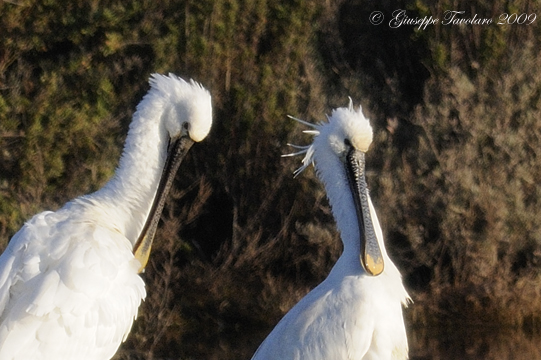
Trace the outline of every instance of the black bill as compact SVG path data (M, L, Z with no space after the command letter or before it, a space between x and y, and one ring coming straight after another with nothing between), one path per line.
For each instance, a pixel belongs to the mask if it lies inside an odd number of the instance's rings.
M134 246L134 256L142 263L139 272L143 271L147 263L149 257L152 244L166 199L174 180L175 176L182 161L194 142L187 134L171 141L168 149L168 153L166 161L154 200L148 216L140 235Z
M384 263L383 256L374 229L374 225L370 214L370 210L368 202L368 193L367 184L365 178L365 156L364 152L351 148L346 157L346 171L356 210L358 221L360 237L359 241L361 246L360 261L364 269L369 275L376 276L382 273L384 268Z

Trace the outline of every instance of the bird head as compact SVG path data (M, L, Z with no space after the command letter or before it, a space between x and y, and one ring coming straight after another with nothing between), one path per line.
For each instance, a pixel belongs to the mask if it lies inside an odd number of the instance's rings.
M195 142L199 142L207 136L210 130L212 123L212 113L211 96L207 90L198 83L192 80L187 82L173 74L167 76L158 74L153 74L150 79L150 84L153 90L157 91L162 99L165 107L163 113L165 125L171 139L175 139L181 136L189 135L189 138Z
M319 133L314 141L314 145L317 150L322 152L328 151L342 159L346 158L347 153L352 149L366 153L372 141L373 136L372 129L368 120L364 117L361 106L355 111L350 100L350 107L334 109L328 119L327 123L322 124L318 127Z

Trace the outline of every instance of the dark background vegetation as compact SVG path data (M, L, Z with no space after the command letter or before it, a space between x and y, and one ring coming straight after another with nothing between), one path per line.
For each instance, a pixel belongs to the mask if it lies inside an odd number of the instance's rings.
M349 96L362 107L374 126L375 138L368 156L368 180L392 258L397 262L414 302L405 312L408 329L449 329L453 324L468 327L481 324L531 331L541 327L541 212L539 180L541 176L541 96L540 17L533 24L444 26L390 28L387 23L395 9L406 9L410 17L432 16L443 20L444 10L465 10L465 17L490 17L496 21L501 13L538 13L539 1L404 0L395 2L368 0L270 0L124 1L116 0L58 1L0 0L0 249L4 247L23 222L39 211L60 208L67 200L100 188L114 173L133 110L147 90L149 74L170 72L202 82L212 93L215 117L208 139L193 147L181 170L166 209L145 277L149 294L127 342L121 347L116 359L247 359L281 316L328 273L342 249L322 187L310 169L294 180L292 174L301 159L282 158L288 142L307 144L311 139L285 115L290 114L311 121L321 121L332 108L347 105ZM382 11L387 19L377 27L368 21L372 10Z

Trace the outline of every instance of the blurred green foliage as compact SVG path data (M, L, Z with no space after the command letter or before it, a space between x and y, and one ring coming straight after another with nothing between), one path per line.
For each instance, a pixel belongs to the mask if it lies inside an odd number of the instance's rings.
M443 19L445 10L465 10L465 17L490 17L496 21L501 13L536 13L539 1L399 1L392 4L362 0L340 1L301 0L145 1L92 0L81 2L17 0L0 2L0 240L2 249L27 218L44 209L56 209L72 198L99 189L114 172L133 110L148 88L147 79L152 72L172 72L201 82L212 92L215 120L210 136L191 150L169 201L145 277L149 294L132 332L116 358L247 358L282 315L325 276L342 250L322 187L310 169L294 180L291 175L301 160L280 159L288 142L307 144L310 140L286 114L320 122L333 107L346 105L350 95L356 105L361 103L375 130L375 139L368 157L369 183L391 255L400 268L416 303L405 312L411 326L470 319L516 326L540 323L541 269L540 194L541 80L539 69L540 18L531 25L430 26L422 30L407 25L394 29L368 22L371 11L381 10L388 20L395 9L407 9L409 17L430 15Z

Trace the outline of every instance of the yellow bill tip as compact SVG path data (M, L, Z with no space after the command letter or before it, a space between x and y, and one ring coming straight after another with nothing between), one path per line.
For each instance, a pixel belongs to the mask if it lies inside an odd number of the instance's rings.
M375 276L379 275L383 272L384 268L384 264L383 257L379 256L375 258L370 255L371 254L366 254L362 260L365 260L363 261L362 262L363 266L369 275Z
M138 273L142 273L145 268L148 262L151 248L150 245L147 249L143 249L143 247L140 247L135 251L134 256L140 263L141 265L139 269L138 268Z

